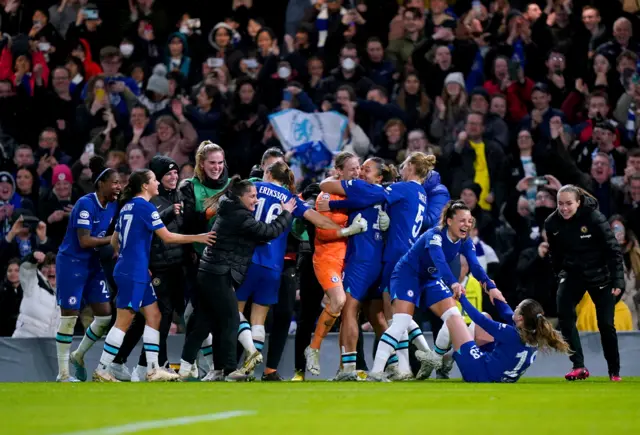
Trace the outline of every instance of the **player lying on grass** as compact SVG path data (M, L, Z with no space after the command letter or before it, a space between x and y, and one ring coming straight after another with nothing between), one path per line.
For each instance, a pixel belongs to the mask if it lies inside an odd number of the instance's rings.
M435 364L439 360L450 370L454 359L465 382L503 382L512 383L518 381L535 360L538 350L552 349L564 353L569 351L568 345L545 317L541 306L536 300L528 299L522 301L513 312L508 304L496 298L493 301L504 323L497 322L479 312L463 294L460 299L463 308L473 322L468 328L457 324L452 328L445 324L440 331L436 339L436 350L449 349L453 340L453 348L442 357L430 350L426 352L418 350L415 355L422 363L421 371L429 372L439 367Z

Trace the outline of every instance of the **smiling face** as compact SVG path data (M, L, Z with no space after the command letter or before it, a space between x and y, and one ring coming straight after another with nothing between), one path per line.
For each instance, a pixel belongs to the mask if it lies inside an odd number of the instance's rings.
M117 172L113 171L109 176L103 183L99 183L101 189L101 193L107 200L109 202L115 201L118 197L121 191L122 187L120 177Z
M19 265L14 263L15 264L10 264L7 270L7 279L11 284L15 284L19 283Z
M147 183L143 184L143 190L146 188L147 193L151 196L153 197L158 195L159 191L159 182L153 172L149 171L148 174L148 178Z
M257 191L255 187L256 186L252 186L239 198L242 203L249 211L254 212L257 204L258 204Z
M34 180L32 174L28 170L24 169L20 169L16 175L16 182L17 188L21 193L26 194L30 194L32 190Z
M167 173L163 176L161 182L164 188L168 190L175 190L177 186L178 180L178 173L177 169L173 169Z
M13 193L13 186L11 183L7 182L0 182L0 200L4 201L8 201L11 197Z
M457 240L465 238L470 232L473 227L474 219L469 210L457 210L452 218L447 219L448 230L453 239Z
M559 214L565 219L569 219L574 216L578 209L581 202L576 198L576 196L573 192L565 191L559 193L557 197L557 203Z
M602 184L609 180L612 175L612 170L611 165L609 159L604 156L600 155L596 155L592 162L590 174L599 184Z
M219 151L214 151L208 153L208 154L202 163L202 168L207 177L213 180L217 180L223 174L224 168L224 154Z
M360 179L364 180L371 184L380 184L382 181L382 177L378 170L378 166L374 160L368 160L364 162L361 168L360 175Z
M347 160L343 165L342 169L336 168L336 171L340 179L348 181L350 180L359 178L360 172L360 163L358 157L354 157Z
M146 168L147 163L146 159L142 150L138 149L132 149L129 153L128 162L129 167L133 171L140 169Z

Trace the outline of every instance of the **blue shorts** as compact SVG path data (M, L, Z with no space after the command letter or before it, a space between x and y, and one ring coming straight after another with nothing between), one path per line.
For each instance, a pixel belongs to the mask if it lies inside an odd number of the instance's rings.
M116 297L116 308L121 309L125 309L129 308L137 312L142 308L152 304L157 301L157 298L151 282L142 283L134 281L127 277L122 275L115 275L114 277L118 290Z
M104 273L98 261L88 260L90 261L81 260L63 255L57 255L56 262L57 298L58 305L63 309L80 310L83 302L86 304L109 303L111 295Z
M485 365L485 355L475 343L474 341L470 341L463 344L457 352L453 352L453 357L461 373L462 377L465 382L492 382Z
M243 282L240 287L236 290L237 301L246 302L251 296L254 303L264 306L269 306L278 303L279 290L281 281L282 271L268 268L252 262L248 269Z
M390 293L391 289L391 278L395 267L397 263L395 262L383 262L382 272L380 279L379 293L381 294L385 292Z
M416 307L427 308L447 298L453 297L451 290L440 280L433 278L422 283L420 278L413 268L406 263L399 263L392 274L390 295L392 299L398 299L413 303Z
M370 299L380 299L379 286L375 286L379 278L380 272L380 264L376 264L364 262L353 261L347 263L345 267L343 279L343 284L346 293L349 293L352 297L360 302Z

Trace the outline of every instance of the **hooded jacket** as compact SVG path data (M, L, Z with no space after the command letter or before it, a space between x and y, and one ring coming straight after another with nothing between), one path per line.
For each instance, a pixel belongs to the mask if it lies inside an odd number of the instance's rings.
M79 43L84 47L85 58L83 62L83 65L85 69L85 80L89 81L88 80L97 75L102 73L102 69L99 64L93 61L93 57L91 52L91 48L87 40L83 38L79 38Z
M237 284L241 284L251 261L255 247L259 243L266 243L278 237L291 225L293 218L292 214L285 210L269 224L256 220L252 212L243 205L239 198L223 196L220 201L216 220L212 229L217 235L216 243L205 248L199 267L200 271L221 275L229 273Z
M60 320L60 310L57 304L55 291L38 268L35 260L31 254L20 266L20 283L23 290L23 296L20 307L20 311L13 336L14 338L55 337Z
M573 217L565 220L556 210L546 219L545 224L553 269L559 279L565 279L570 276L581 280L587 289L608 286L621 289L625 289L623 256L619 245L604 215L597 210L598 204L594 198L586 197Z
M177 68L180 73L182 74L185 79L188 79L190 75L191 63L191 58L189 55L189 48L188 41L186 35L180 32L174 32L168 37L164 63L168 71L173 71L175 67L173 65L169 47L171 40L175 38L179 38L182 42L183 47L182 56L180 60L180 63Z

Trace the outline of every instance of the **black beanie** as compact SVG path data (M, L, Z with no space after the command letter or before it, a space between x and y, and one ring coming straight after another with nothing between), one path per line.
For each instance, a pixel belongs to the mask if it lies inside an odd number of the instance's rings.
M479 200L482 190L481 186L477 183L473 182L467 182L462 185L462 190L468 189L472 191L476 196Z
M152 158L149 165L149 169L155 174L157 180L160 181L162 177L172 170L180 170L177 164L174 160L167 156L157 155Z

